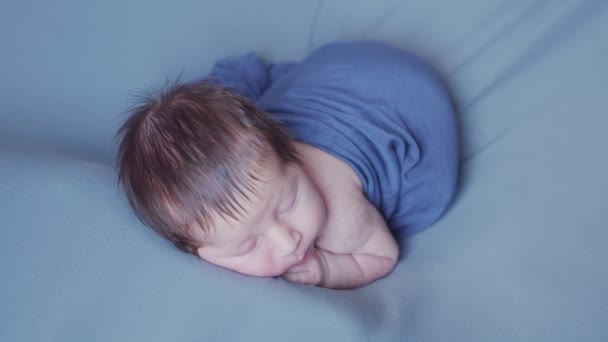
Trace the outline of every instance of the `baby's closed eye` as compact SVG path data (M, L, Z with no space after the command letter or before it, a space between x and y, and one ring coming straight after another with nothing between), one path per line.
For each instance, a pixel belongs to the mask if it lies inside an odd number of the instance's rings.
M296 189L295 193L287 200L282 203L277 210L278 215L287 215L291 213L296 206L298 200L298 196L297 189Z
M239 249L239 256L242 256L250 253L254 251L257 247L259 243L259 238L255 237L253 237L248 239L243 243L242 243Z

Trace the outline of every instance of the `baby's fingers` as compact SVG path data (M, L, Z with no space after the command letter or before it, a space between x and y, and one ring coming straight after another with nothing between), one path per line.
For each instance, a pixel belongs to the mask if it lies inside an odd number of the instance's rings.
M308 271L305 271L301 272L287 272L280 276L284 279L288 281L296 283L300 283L310 285L315 285L316 283L315 278L316 278L312 272Z

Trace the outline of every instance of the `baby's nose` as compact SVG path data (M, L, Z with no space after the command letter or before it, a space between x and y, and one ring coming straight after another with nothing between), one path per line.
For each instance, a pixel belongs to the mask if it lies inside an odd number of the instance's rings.
M284 257L289 256L296 252L302 239L302 234L298 231L294 229L278 227L275 231L275 242L277 246L280 257Z

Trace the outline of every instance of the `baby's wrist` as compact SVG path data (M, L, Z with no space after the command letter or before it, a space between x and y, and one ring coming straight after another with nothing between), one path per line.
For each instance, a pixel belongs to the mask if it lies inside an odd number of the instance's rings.
M319 271L319 279L316 285L319 286L326 286L327 282L329 278L329 271L327 261L325 257L326 252L321 249L317 247L315 249L315 256L317 259Z

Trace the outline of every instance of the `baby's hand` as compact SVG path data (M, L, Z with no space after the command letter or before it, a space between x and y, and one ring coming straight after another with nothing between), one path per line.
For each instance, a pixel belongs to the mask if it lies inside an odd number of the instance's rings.
M326 272L325 264L321 252L314 246L313 253L307 262L304 264L293 267L287 270L281 277L291 282L300 283L310 285L318 285L322 283Z

